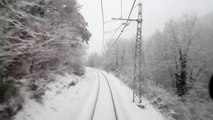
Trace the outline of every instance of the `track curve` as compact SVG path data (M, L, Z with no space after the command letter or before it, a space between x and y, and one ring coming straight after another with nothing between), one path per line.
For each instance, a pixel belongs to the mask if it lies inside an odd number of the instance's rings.
M99 113L96 111L100 110L100 107L102 107L102 104L99 104L104 101L100 101L104 99L100 97L104 95L100 95L104 93L102 92L103 93L99 92L102 91L99 89L104 89L104 88L101 88L101 85L102 84L103 85L104 83L104 86L102 86L103 87L105 87L106 89L106 86L108 87L107 89L110 90L106 93L108 93L107 99L110 99L111 103L109 104L113 104L110 106L113 106L112 110L109 111L114 111L114 117L112 117L116 120L118 120L118 117L116 107L114 100L113 93L109 82L107 78L102 71L98 70L95 70L96 74L97 72L98 80L98 87L95 100L94 103L95 101L94 105L93 110L91 114L90 120L94 120L95 118L95 116L99 116L100 115L96 114L96 112ZM102 75L104 79L99 78L101 77L99 76ZM106 81L107 82L103 81L102 82L100 81L105 79ZM103 106L103 108L102 111L104 108Z
M111 87L108 80L106 76L102 71L98 70L98 72L102 74L104 77L108 85L110 92L112 101L115 114L115 116L116 120L118 120L117 110L116 107L115 102L112 91Z
M95 103L94 106L91 117L90 119L93 120L96 107L98 99L100 88L100 77L97 71L95 69L96 74L97 72L98 80L98 87L96 95Z

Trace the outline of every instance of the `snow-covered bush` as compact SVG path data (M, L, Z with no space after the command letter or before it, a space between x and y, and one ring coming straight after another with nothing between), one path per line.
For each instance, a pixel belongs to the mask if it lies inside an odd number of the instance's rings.
M193 94L189 95L184 102L176 95L175 95L161 87L156 85L149 82L145 82L143 85L143 91L144 89L147 91L142 94L151 101L153 105L157 108L169 118L171 119L180 120L196 120L194 119L203 120L211 120L213 117L211 113L213 111L211 106L213 105L212 101L208 101L200 99L197 95Z

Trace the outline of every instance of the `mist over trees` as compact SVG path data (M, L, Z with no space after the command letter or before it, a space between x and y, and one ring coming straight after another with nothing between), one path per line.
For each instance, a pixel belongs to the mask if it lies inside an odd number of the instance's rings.
M183 96L187 94L192 88L198 88L197 83L202 82L208 84L208 78L210 77L212 68L211 69L212 55L212 48L204 45L211 44L211 39L206 39L202 36L212 36L206 32L201 29L207 29L208 31L208 27L207 27L195 17L189 16L185 16L180 20L176 21L172 20L168 22L165 26L165 30L162 32L158 32L154 35L148 40L146 45L148 50L147 51L147 55L146 57L148 66L154 74L153 75L157 74L162 72L170 81L170 86L176 89L174 90L179 96ZM157 79L156 82L160 83L163 78L157 76L153 76ZM202 86L206 88L208 86ZM157 71L156 69L157 66Z
M54 71L69 70L69 72L73 72L79 74L83 74L84 68L83 60L89 39L91 35L87 28L86 29L87 24L79 11L80 7L76 0L1 0L0 3L0 76L0 104L6 104L10 107L5 107L11 112L7 112L1 115L0 119L6 119L6 117L13 115L19 109L20 103L11 102L11 99L15 96L19 96L19 88L23 86L22 82L18 80L24 77L24 78L28 79L27 85L30 89L37 90L41 89L37 85L39 76L45 78L49 71Z
M121 39L116 43L114 47L111 47L114 41L113 40L109 40L106 45L107 47L102 55L99 55L95 53L93 54L96 54L95 61L93 61L93 64L97 65L95 66L101 68L107 71L110 71L115 73L118 78L119 75L121 78L124 74L126 76L122 78L126 80L123 81L127 81L127 78L130 79L134 78L133 77L133 73L134 57L134 51L135 43L133 39L129 40L125 39ZM132 81L128 81L130 85L132 82ZM92 56L89 56L89 60L90 58Z
M169 20L162 31L157 31L147 40L145 40L143 49L145 54L145 69L143 73L146 78L142 85L142 91L144 96L153 101L153 104L158 106L165 113L173 119L182 120L189 120L202 119L209 120L213 118L211 114L213 110L210 106L213 105L208 93L208 86L211 74L213 73L213 43L212 38L213 28L212 30L213 22L212 23L213 13L200 18L192 15L187 15L175 20ZM119 77L131 87L132 87L133 78L134 56L134 43L135 39L129 40L122 39L111 49L111 42L108 42L109 49L99 58L101 62L100 67L109 71L113 71Z

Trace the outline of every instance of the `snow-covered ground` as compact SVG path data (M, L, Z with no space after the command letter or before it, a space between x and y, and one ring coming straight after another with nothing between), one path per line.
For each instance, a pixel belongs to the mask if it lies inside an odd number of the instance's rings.
M65 76L59 75L55 75L56 81L48 85L49 90L46 91L44 97L43 95L43 100L42 104L30 99L26 101L22 111L21 111L15 116L15 120L76 120L92 120L90 119L99 120L111 120L115 119L114 115L114 111L111 99L109 88L107 82L105 78L101 73L96 71L96 69L92 68L87 68L86 71L87 71L84 77L78 77L74 75L65 74ZM111 74L109 74L103 71L107 78L109 82L111 88L114 101L116 109L118 119L121 120L165 120L165 118L156 110L151 106L147 100L143 99L143 105L145 105L145 109L142 109L135 105L135 103L132 103L132 92L127 86L122 83L115 77ZM80 81L74 86L69 87L69 85L74 79Z
M124 84L113 75L111 74L109 74L103 71L104 75L105 74L109 81L112 88L113 94L115 98L116 107L118 108L118 114L120 119L123 120L164 120L167 118L164 118L162 114L152 107L152 105L146 99L142 98L142 103L145 107L145 109L143 109L139 108L136 104L132 102L132 98L133 94L132 90L131 90Z

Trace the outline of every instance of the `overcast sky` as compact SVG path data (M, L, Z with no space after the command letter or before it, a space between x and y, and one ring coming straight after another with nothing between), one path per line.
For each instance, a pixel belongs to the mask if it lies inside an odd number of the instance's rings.
M162 30L164 26L165 22L166 22L170 19L174 19L179 18L184 15L187 14L197 15L199 17L211 12L213 12L213 0L142 0L143 12L143 29L142 33L145 40L152 35L156 30ZM92 34L89 44L90 48L89 49L89 53L94 52L100 52L102 47L103 40L102 39L102 27L101 4L101 0L78 0L82 6L81 11L85 19L88 23L88 28ZM121 0L103 0L104 11L104 15L105 21L110 21L112 17L117 17L117 18L121 16ZM136 23L133 22L127 27L125 31L122 35L122 38L133 38L136 33ZM123 7L122 12L124 16L122 17L127 18L129 12L131 7L134 0L123 0ZM121 23L121 21L116 21L105 24L105 31L116 29ZM135 7L133 12L130 18L137 18L138 7ZM114 32L105 34L105 41L111 37ZM113 37L116 38L120 31ZM139 1L141 0L137 0L136 5Z

